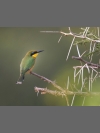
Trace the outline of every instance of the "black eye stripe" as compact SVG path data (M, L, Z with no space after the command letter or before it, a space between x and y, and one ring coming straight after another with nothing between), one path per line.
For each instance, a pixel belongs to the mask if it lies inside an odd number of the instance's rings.
M35 51L31 53L31 56L37 53L37 51Z
M35 50L33 54L36 54L38 52L36 51Z

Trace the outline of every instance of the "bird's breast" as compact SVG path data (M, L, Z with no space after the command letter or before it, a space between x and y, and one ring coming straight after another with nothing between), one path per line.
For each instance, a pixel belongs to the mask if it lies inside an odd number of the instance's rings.
M29 74L33 69L34 65L25 73Z
M30 73L30 71L32 71L35 61L36 60L31 57L26 56L26 57L23 58L20 66L20 73Z

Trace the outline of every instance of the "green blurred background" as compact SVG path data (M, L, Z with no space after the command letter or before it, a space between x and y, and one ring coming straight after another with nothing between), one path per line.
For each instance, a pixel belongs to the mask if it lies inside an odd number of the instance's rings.
M44 33L40 33L40 31L49 30L55 31L59 31L61 30L67 32L68 32L68 27L39 27L15 28L11 28L1 27L0 30L0 106L66 106L66 102L65 98L60 97L56 97L48 94L44 95L39 94L38 97L35 91L34 93L34 88L35 86L40 87L46 87L49 89L54 90L54 87L46 82L43 81L36 77L32 75L27 75L25 76L25 80L22 85L17 85L16 82L19 76L19 69L20 63L22 59L25 55L27 51L32 50L44 50L44 52L40 53L36 61L35 66L33 70L36 73L46 77L52 80L56 80L57 84L61 86L65 89L66 89L67 80L69 75L70 81L70 83L73 83L73 66L81 64L77 61L72 59L72 55L74 56L78 56L75 45L72 49L68 60L67 62L66 59L67 55L72 39L72 37L65 37L63 36L59 44L58 41L61 35L59 34ZM100 97L88 97L90 98L86 98L84 105L91 106L95 106L100 105ZM75 99L73 106L80 106L82 105L83 97L78 97L78 95ZM93 91L99 91L100 89L100 84L99 79L94 83L93 87ZM87 46L78 46L80 47L80 51L81 53L89 47ZM78 27L73 27L72 30L77 33L80 31ZM100 57L96 56L94 58L94 62L98 62L99 58ZM69 102L71 102L72 98L72 96L69 97Z

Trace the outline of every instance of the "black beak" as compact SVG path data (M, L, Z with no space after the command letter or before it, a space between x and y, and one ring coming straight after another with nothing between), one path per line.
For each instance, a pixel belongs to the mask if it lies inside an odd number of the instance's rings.
M40 51L35 51L31 53L31 56L37 53L43 52L45 50L38 50Z
M38 51L36 52L38 53L43 52L45 50L40 50Z

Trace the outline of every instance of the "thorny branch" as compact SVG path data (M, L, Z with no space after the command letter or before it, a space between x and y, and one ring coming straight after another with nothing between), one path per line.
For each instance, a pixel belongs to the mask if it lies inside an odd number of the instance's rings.
M100 96L100 92L83 92L79 91L79 92L70 91L63 93L55 90L53 91L54 90L50 90L46 88L44 88L34 87L35 92L39 92L37 93L41 92L41 94L48 94L46 93L51 94L57 96L63 96L70 95L74 95L87 96Z
M91 66L92 68L92 66L98 68L100 68L100 65L89 62L85 60L80 57L78 57L72 56L72 59L80 60L82 62L86 63L86 64Z
M86 34L82 34L82 35L74 33L70 31L71 32L67 33L60 31L41 31L39 32L48 33L59 33L65 36L72 36L76 38L86 39L90 41L100 43L100 38L97 38L97 40L90 38L86 36L87 33L86 31ZM89 30L89 29L88 28L88 30Z
M30 74L34 75L41 79L42 80L46 81L46 82L50 83L59 90L63 92L64 90L62 87L58 86L55 82L48 79L40 75L33 72L30 72Z
M73 66L74 69L81 68L82 68L82 66ZM90 66L87 67L90 68L93 69L91 68L98 69L98 67ZM88 69L87 68L85 65L84 68Z
M35 92L39 93L40 91L42 95L43 94L47 94L45 93L51 94L57 96L66 96L66 94L62 92L55 90L50 90L46 88L44 88L34 87Z
M56 84L55 82L48 79L47 78L33 72L30 72L30 74L34 75L41 79L42 80L52 84L53 86L59 90L60 91L54 91L46 89L41 88L40 87L38 91L36 86L35 89L35 90L38 94L40 90L42 93L40 94L44 94L48 93L54 95L61 96L65 96L68 107L69 105L69 104L66 92L71 92L67 89L68 90L65 90L61 87Z
M79 91L77 92L66 90L68 89L64 90L62 87L63 90L58 91L56 90L50 90L46 88L42 88L36 87L34 88L35 92L39 92L37 93L41 92L41 94L48 94L46 93L51 94L57 96L61 96L74 95L88 96L92 95L90 96L96 96L100 95L100 93L96 92L83 92ZM54 82L42 76L35 73L31 72L31 74L36 76L41 79L47 81L49 83L50 83ZM54 86L58 89L57 86L59 85Z
M100 65L99 64L91 63L92 59L93 53L92 56L89 56L90 60L90 62L87 61L82 58L82 56L85 52L80 56L80 52L77 44L82 43L89 43L90 41L90 53L93 52L94 52L95 46L97 46L96 44L100 43L100 38L99 27L97 27L98 36L97 36L92 33L90 33L90 27L86 27L85 29L81 28L83 30L85 30L81 33L77 34L72 32L71 28L69 27L68 26L69 33L67 33L60 31L41 31L39 32L46 33L60 33L61 35L58 41L58 44L62 38L63 34L65 36L73 36L73 39L69 49L68 54L66 60L68 59L69 55L75 40L77 39L75 38L79 38L82 39L80 42L76 43L75 42L78 54L79 57L72 56L72 59L79 60L81 62L85 63L85 65L81 66L76 66L72 67L74 68L74 81L75 83L75 79L77 75L79 75L78 84L81 76L82 81L82 85L80 91L78 88L76 92L75 91L71 91L67 90L69 89L69 76L68 78L67 89L64 89L56 84L55 82L48 79L35 73L31 72L31 74L36 76L41 79L47 82L52 84L54 87L58 89L59 90L50 90L46 88L42 88L36 87L34 88L35 92L39 93L40 91L42 95L43 94L47 94L47 93L52 95L59 96L64 96L66 99L67 104L69 107L68 95L73 95L72 101L70 105L72 106L75 98L77 94L78 95L82 96L84 97L83 101L82 106L84 105L85 97L88 96L100 96L100 92L92 92L91 90L92 84L95 78L97 77L98 73L95 69L96 69L100 68ZM83 92L82 90L85 83L85 79L83 77L83 69L86 68L87 68L89 73L90 73L89 67L90 68L92 69L92 72L90 76L89 77L89 90L88 88L87 92ZM76 68L80 68L79 72L76 75ZM96 72L96 74L93 78L93 72ZM94 44L94 45L92 49L92 44Z

